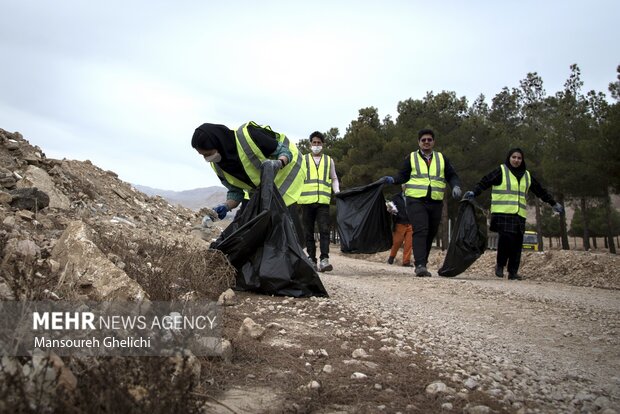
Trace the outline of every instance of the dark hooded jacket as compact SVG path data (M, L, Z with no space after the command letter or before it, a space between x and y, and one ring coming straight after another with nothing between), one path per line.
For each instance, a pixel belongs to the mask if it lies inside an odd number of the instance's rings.
M509 214L493 213L491 218L490 231L525 232L525 219L517 214ZM504 163L520 182L526 171L526 166L524 152L519 148L514 148L508 151ZM493 186L497 186L502 184L502 171L501 166L499 166L488 174L483 177L475 186L473 191L476 196L480 195L483 191ZM552 206L556 203L552 196L545 190L530 171L530 175L531 181L529 191L545 202ZM521 153L523 159L521 165L515 169L510 163L510 156L516 152Z
M411 224L407 214L406 203L406 199L403 192L399 192L401 193L394 194L391 200L395 205L398 211L397 215L392 215L393 224Z
M252 184L241 162L237 149L235 138L234 131L223 125L206 123L196 129L192 138L192 147L196 149L202 149L206 150L215 149L221 154L222 160L217 164L221 169L240 180L250 185ZM248 128L253 140L266 157L271 154L276 150L278 143L275 133L266 129L249 126Z

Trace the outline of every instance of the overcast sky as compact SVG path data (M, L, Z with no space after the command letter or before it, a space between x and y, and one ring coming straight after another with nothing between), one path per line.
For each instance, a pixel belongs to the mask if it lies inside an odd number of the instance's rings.
M169 190L183 190L220 184L216 175L189 145L194 129L204 122L221 123L233 128L249 120L265 124L297 141L315 131L338 127L342 135L361 107L376 106L382 119L387 113L395 117L397 102L410 98L420 99L429 91L451 90L472 101L482 92L488 101L504 87L517 87L528 72L539 72L548 95L562 89L572 63L580 65L585 90L607 91L607 85L616 79L616 68L620 61L620 0L573 0L335 1L165 1L151 0L61 1L0 0L0 128L18 132L52 158L89 159L103 169L116 171L124 181Z

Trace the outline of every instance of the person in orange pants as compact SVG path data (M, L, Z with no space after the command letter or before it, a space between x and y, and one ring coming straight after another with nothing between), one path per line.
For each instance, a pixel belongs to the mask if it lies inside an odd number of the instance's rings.
M393 227L393 243L391 249L390 255L387 261L388 264L393 264L397 253L403 244L404 242L403 261L402 259L403 266L410 267L414 267L411 263L412 247L412 237L413 229L408 217L406 208L404 192L404 184L403 187L403 192L396 194L392 197L392 203L388 205L388 212L392 213Z

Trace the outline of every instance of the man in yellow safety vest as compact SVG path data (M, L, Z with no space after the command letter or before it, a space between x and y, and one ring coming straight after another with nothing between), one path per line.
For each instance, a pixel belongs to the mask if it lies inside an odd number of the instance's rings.
M434 132L429 129L421 129L418 134L418 140L419 150L411 153L405 160L403 166L395 178L390 176L382 177L387 184L400 184L405 183L405 192L408 216L413 227L413 250L415 265L415 274L419 277L430 277L431 275L426 266L433 240L436 234L440 223L444 193L448 182L452 190L453 199L460 199L461 191L459 178L450 162L442 153L433 150L435 143Z
M339 183L335 168L335 163L331 157L322 153L325 140L323 133L316 131L310 134L311 153L304 155L304 161L306 168L306 176L298 203L301 207L305 234L306 249L309 258L314 264L316 269L320 271L330 271L334 268L329 262L330 226L329 208L332 190L335 194L339 192ZM316 246L314 237L315 223L319 228L320 261L317 267Z

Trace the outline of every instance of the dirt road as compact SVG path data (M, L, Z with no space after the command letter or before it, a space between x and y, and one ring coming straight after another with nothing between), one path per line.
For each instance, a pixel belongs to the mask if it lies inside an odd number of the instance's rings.
M462 385L463 391L476 389L484 392L522 412L617 412L620 405L620 291L599 289L536 281L510 281L473 273L466 273L456 278L437 277L435 268L431 267L433 278L415 278L413 269L364 260L334 252L331 259L335 271L320 275L333 300L359 314L376 316L381 326L400 334L404 342L413 345L416 353L425 356L440 375Z

